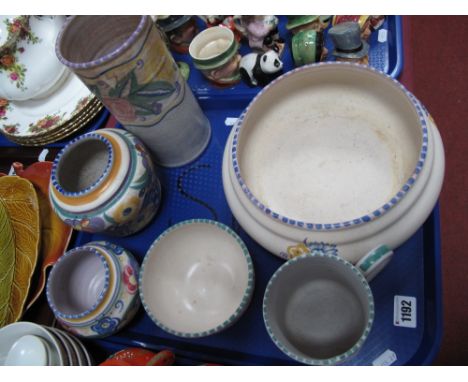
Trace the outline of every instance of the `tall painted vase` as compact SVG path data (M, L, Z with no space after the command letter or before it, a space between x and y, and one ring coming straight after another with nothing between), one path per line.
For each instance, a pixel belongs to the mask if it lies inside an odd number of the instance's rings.
M53 163L49 188L49 195L52 207L60 218L67 224L78 230L95 233L102 233L114 236L125 236L130 235L144 228L153 218L158 210L161 199L161 186L153 165L150 155L137 137L122 129L111 128L85 134L69 142L59 153Z
M159 31L149 16L73 16L66 22L56 41L56 53L60 61L72 70L103 103L122 125L127 130L137 135L152 152L154 160L162 166L171 167L181 166L194 160L201 154L208 144L211 134L210 123L202 111L190 88L183 78Z

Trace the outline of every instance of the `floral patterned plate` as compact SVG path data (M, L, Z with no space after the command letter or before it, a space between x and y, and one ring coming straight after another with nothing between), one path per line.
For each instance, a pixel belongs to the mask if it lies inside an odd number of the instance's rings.
M41 146L61 140L67 137L86 126L91 121L95 118L104 107L100 101L95 97L78 115L71 119L69 123L64 124L50 133L45 135L29 137L19 137L11 135L6 136L9 140L15 143L26 146Z
M0 132L7 137L30 138L44 137L55 132L81 112L95 97L83 83L71 72L68 77L64 82L61 87L48 97L35 100L19 101L15 102L4 99L0 99Z

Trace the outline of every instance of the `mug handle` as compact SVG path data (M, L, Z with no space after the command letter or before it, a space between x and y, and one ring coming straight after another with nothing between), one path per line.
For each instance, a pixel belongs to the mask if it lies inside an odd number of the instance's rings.
M388 264L393 256L393 251L386 245L380 245L370 251L362 258L358 261L355 265L363 274L369 282Z

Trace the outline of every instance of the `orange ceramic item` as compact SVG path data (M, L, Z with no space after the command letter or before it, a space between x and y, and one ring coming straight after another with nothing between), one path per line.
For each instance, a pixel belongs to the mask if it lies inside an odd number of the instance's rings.
M137 348L126 348L114 354L107 360L100 364L100 366L169 366L173 364L175 360L175 355L171 351L167 350L160 351L158 354L145 349Z
M62 222L52 209L49 200L49 185L51 174L52 162L46 161L34 163L25 169L22 163L14 162L13 167L17 175L28 180L33 184L37 194L39 202L41 226L41 247L38 262L40 269L40 275L37 284L33 286L27 302L26 309L29 309L38 298L44 289L46 278L46 272L47 268L55 264L59 257L65 252L71 237L72 231L71 227Z

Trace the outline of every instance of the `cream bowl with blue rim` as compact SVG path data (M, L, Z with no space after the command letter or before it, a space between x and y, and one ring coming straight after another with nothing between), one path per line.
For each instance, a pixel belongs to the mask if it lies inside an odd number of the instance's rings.
M355 266L340 257L320 251L299 256L288 261L279 268L270 279L265 292L263 304L263 317L268 334L279 349L294 360L309 365L331 365L343 363L358 352L365 342L371 330L375 313L373 295L363 272L369 273L369 263L375 262L373 276L382 268L377 264L388 256L388 248L380 247L372 251L366 256L368 263Z
M136 136L121 129L107 128L82 135L69 142L59 153L55 159L52 169L49 193L51 204L57 215L67 224L78 230L117 236L128 236L144 228L153 218L158 211L161 199L161 186L150 155L142 143Z
M138 294L138 282L139 266L132 254L123 248L108 242L91 242L83 246L75 248L65 253L52 268L47 283L46 291L48 303L57 319L65 329L78 336L92 338L102 338L113 334L120 330L132 320L140 305L140 300Z
M273 82L258 94L237 121L226 144L223 162L223 185L227 201L235 218L251 237L272 253L287 259L322 246L353 263L357 262L362 254L381 243L396 248L412 236L428 217L438 199L444 178L444 150L440 135L433 120L420 102L397 81L370 67L347 63L320 63L302 67L287 73Z
M254 285L254 272L251 258L245 245L236 233L226 226L216 221L201 219L183 221L171 227L160 235L152 245L145 256L140 273L139 288L140 296L145 310L158 327L176 336L185 337L203 337L222 331L236 322L248 307L252 296Z

